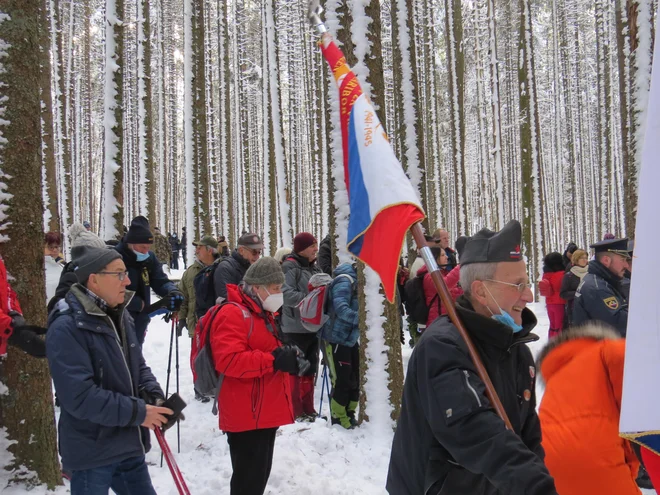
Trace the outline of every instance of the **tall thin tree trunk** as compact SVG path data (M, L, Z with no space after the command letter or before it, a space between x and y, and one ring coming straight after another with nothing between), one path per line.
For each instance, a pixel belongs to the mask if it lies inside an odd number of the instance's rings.
M3 236L0 251L12 279L11 283L19 298L25 319L32 324L45 326L46 314L44 307L45 281L43 267L43 204L41 187L34 187L42 181L41 148L41 106L40 91L42 79L39 68L43 59L40 49L43 40L39 35L46 27L40 14L43 4L42 0L5 0L1 7L3 18L0 24L0 39L2 43L2 70L0 74L0 109L3 119L0 125L3 138L0 154L3 175L0 184L4 204L0 212ZM15 478L35 483L39 481L53 487L62 483L58 459L51 382L46 360L32 358L19 349L10 346L5 360L0 363L0 380L6 385L8 393L0 395L0 422L6 429L9 440L14 442L8 449L13 456L10 467L15 469Z

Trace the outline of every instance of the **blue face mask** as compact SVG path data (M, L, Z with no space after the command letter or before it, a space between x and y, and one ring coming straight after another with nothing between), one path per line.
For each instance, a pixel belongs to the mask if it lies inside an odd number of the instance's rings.
M511 315L506 311L501 308L488 289L486 288L489 294L500 310L500 314L492 314L491 318L511 328L515 334L519 332L523 329L523 326L516 323Z
M149 253L141 253L134 250L133 251L136 256L138 262L146 261L149 257Z

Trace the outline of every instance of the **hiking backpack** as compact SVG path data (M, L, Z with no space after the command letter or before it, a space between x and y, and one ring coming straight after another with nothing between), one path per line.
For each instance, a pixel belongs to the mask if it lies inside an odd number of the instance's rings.
M244 319L250 318L250 328L248 334L248 339L253 331L254 322L251 314L241 306L234 302L224 301L223 303L213 306L211 311L208 311L198 322L195 328L194 335L191 346L191 365L195 390L202 395L215 397L213 408L213 414L217 416L217 402L224 375L217 372L215 367L210 340L211 329L213 320L222 307L228 304L232 304L241 309Z
M331 318L332 305L329 296L333 282L340 277L347 277L353 283L353 278L347 274L340 274L335 279L324 273L312 275L309 281L308 287L310 291L305 297L297 306L300 313L301 323L306 330L311 333L317 333Z
M417 325L426 325L428 320L429 311L430 305L426 305L426 299L423 284L425 273L413 278L407 281L404 286L405 296L405 300L404 305L406 312ZM431 304L435 303L438 297L437 293L432 300Z
M220 258L210 265L203 268L194 278L193 283L196 301L195 308L195 313L198 319L201 319L211 307L215 306L217 297L214 282L214 275L218 266L225 258Z

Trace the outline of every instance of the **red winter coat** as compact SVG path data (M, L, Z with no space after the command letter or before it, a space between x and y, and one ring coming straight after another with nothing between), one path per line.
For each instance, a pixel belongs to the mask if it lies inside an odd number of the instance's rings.
M16 294L9 284L7 278L6 268L2 258L0 258L0 355L5 355L7 348L7 339L11 336L13 328L11 328L12 318L9 314L10 311L16 311L22 314L18 299Z
M561 288L562 282L565 272L561 271L556 272L547 272L543 274L543 277L539 284L540 293L546 297L546 305L551 304L558 304L565 305L566 301L560 297Z
M273 369L273 357L271 352L281 344L266 325L267 320L273 332L278 331L272 314L261 309L255 301L245 294L235 285L227 284L227 300L239 304L243 309L233 304L224 305L214 318L211 329L210 340L216 370L224 376L218 400L220 430L231 432L239 432L276 427L294 422L288 374Z
M429 312L427 322L427 327L437 318L441 315L447 315L447 309L442 305L431 276L425 265L419 270L418 275L424 274L423 286L426 303L429 308ZM448 273L442 272L443 277L451 295L454 301L464 292L458 285L460 277L460 266L458 265Z

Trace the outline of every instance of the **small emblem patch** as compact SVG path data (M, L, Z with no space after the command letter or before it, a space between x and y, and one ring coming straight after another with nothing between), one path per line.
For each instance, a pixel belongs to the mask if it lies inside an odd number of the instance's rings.
M535 377L535 367L533 366L529 366L529 369L530 377L533 378Z
M525 389L523 393L524 400L526 401L530 401L531 397L531 392L529 389Z
M446 410L446 416L447 418L451 418L453 414L453 410L450 408Z
M619 302L617 298L613 296L614 297L609 297L603 300L605 304L609 309L614 310L618 309L619 305Z

